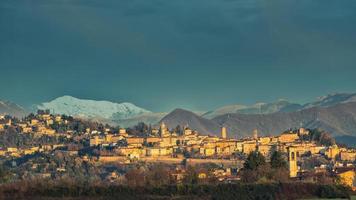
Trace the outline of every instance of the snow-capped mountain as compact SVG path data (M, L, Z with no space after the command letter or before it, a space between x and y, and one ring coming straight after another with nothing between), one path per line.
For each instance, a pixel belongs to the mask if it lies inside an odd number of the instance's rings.
M108 101L104 101L88 100L80 99L70 96L64 96L54 99L53 101L47 102L37 106L37 109L49 109L52 113L59 114L63 114L73 116L85 117L90 118L102 118L107 119L118 120L130 118L145 113L151 113L148 110L138 107L131 103L115 103Z
M277 101L270 103L257 103L253 105L248 106L246 105L230 105L222 107L204 114L203 117L210 119L225 114L233 113L244 114L268 114L278 112L290 112L298 110L302 108L303 107L299 104L291 103L286 100L281 99Z
M231 114L235 113L240 114L270 114L280 112L284 113L287 112L292 112L311 108L316 107L328 107L333 106L344 103L356 102L356 93L335 93L324 96L320 97L314 102L311 102L304 105L297 104L295 103L291 103L286 100L282 99L275 102L269 103L257 103L253 105L238 105L240 104L224 106L208 112L202 115L204 117L209 119L213 119L215 117L226 114Z
M325 96L319 97L317 101L310 103L305 104L303 107L305 109L315 107L327 107L336 105L341 103L345 103L356 102L356 93L333 93L335 94L330 94Z

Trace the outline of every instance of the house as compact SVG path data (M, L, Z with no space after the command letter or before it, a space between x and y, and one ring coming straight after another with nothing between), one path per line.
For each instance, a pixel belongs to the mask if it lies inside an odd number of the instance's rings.
M36 126L39 122L40 121L36 119L32 119L30 123L32 126Z
M264 145L270 144L271 140L271 138L269 137L261 137L258 139L258 143Z
M130 137L126 138L126 140L128 145L133 144L143 144L144 142L144 138L140 137Z
M23 154L28 155L33 154L39 151L39 147L34 147L30 148L23 150Z
M352 162L356 160L356 151L344 151L340 152L340 159L343 161L352 161Z
M160 156L164 156L171 155L173 152L173 148L165 148L157 147L153 147L151 148L147 148L146 151L146 155L149 156L155 157Z
M204 148L200 148L200 154L204 155L205 156L211 156L215 154L215 148L211 148L211 147L206 148L202 147Z
M294 142L299 139L299 137L297 133L283 133L278 137L278 141L281 143L287 143Z
M0 156L6 156L6 151L2 149L0 149Z
M119 155L129 157L135 157L139 158L139 156L143 154L143 153L142 149L134 147L122 147L115 150L115 152Z
M339 155L340 151L340 150L337 145L332 145L334 146L329 147L326 152L325 155L326 153L326 155L329 159L336 160Z
M256 151L256 148L257 146L255 141L251 141L253 142L247 142L242 144L242 150L244 154L249 154L254 151Z
M344 167L342 168L338 168L335 170L336 174L337 175L339 179L339 183L343 185L351 187L351 188L355 186L355 169L352 167Z

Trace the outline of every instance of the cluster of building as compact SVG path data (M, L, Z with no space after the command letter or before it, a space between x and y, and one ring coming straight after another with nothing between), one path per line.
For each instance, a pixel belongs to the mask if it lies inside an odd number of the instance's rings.
M72 131L68 130L65 134L57 132L56 130L50 127L55 123L60 124L67 124L69 121L62 119L62 115L51 115L48 110L46 111L39 111L37 115L19 120L13 120L13 118L9 116L4 115L0 115L0 133L7 129L12 129L12 130L22 134L30 134L34 137L40 137L45 135L50 137L69 136ZM7 157L5 156L16 157L20 157L25 155L29 155L38 152L49 152L57 148L66 146L63 144L37 144L30 146L23 146L19 145L6 147L0 146L0 156Z
M339 148L335 145L330 147L322 146L318 146L315 142L309 141L301 141L299 137L310 133L302 128L297 132L287 132L277 136L258 137L257 131L254 132L252 137L239 140L227 138L227 132L225 127L221 127L221 137L215 136L198 135L200 134L188 128L184 128L183 134L179 134L169 131L163 122L159 129L153 129L152 134L142 137L132 136L126 133L126 129L120 129L118 133L95 134L91 136L90 142L90 146L94 147L99 146L105 147L106 146L115 147L113 151L117 153L117 155L135 158L147 157L151 156L155 157L164 156L173 156L178 154L187 153L198 158L230 158L237 153L248 154L254 151L258 151L268 159L269 159L273 152L278 151L286 153L292 150L295 151L297 158L308 153L312 155L319 154L325 155L329 158L334 159L338 158L342 161L354 161L356 156L355 151L349 150L345 148Z
M153 160L160 161L172 161L172 159L180 160L189 157L208 161L215 160L217 164L222 159L235 160L241 160L241 157L235 155L247 155L255 151L259 151L268 161L275 150L281 152L287 156L290 175L293 178L303 178L304 173L311 170L306 170L301 167L301 163L308 158L325 158L330 161L329 165L315 166L313 172L320 172L320 169L324 169L333 168L334 172L341 175L350 174L354 174L354 164L356 157L356 151L351 149L341 148L336 145L330 146L317 145L316 142L302 140L303 137L310 134L308 130L301 128L297 131L283 133L277 136L269 136L259 137L257 131L254 131L251 137L239 140L228 138L226 128L222 127L220 137L202 135L186 127L183 131L183 134L179 134L169 131L163 122L159 129L152 130L152 133L144 137L129 136L124 129L120 129L119 133L115 134L94 135L90 140L90 146L112 146L112 154L103 154L99 160L111 162L125 158L132 161L140 160L149 161ZM125 141L120 143L125 145L117 145L119 141ZM351 181L346 181L348 185L352 185Z
M196 152L197 155L206 157L231 155L235 151L236 145L236 140L226 138L226 129L222 128L222 138L215 136L206 136L200 135L195 131L188 128L184 128L183 134L181 134L170 132L164 123L162 123L159 129L153 129L151 134L145 137L136 137L128 135L125 129L120 129L118 134L114 134L94 135L90 140L90 146L117 146L115 151L117 155L130 157L131 158L150 157L167 156L171 156L187 152L191 153ZM119 141L124 141L126 145L124 146L118 146L117 145Z
M30 155L35 153L44 152L50 152L54 150L66 146L63 144L56 144L52 145L41 145L29 147L13 147L1 148L0 151L0 156L5 157L11 157L18 158L26 155Z
M51 115L48 110L46 111L39 111L39 113L35 116L34 117L27 120L26 119L16 123L13 123L12 118L8 116L0 116L0 131L5 129L6 125L8 127L12 127L16 128L20 132L25 134L27 133L31 133L35 135L35 136L48 135L52 136L56 134L56 130L52 129L51 127L55 122L60 124L63 123L68 123L68 121L63 119L61 115Z
M110 162L133 163L138 161L153 162L163 162L179 164L185 160L191 163L207 163L211 162L215 163L233 165L235 164L237 168L241 168L245 157L252 152L257 151L261 153L268 161L274 152L278 151L283 153L288 161L289 171L290 178L303 178L303 174L312 171L316 173L330 169L337 174L344 176L345 184L352 186L355 174L354 165L356 158L356 151L352 149L341 148L336 145L330 146L319 145L311 140L303 140L302 138L310 134L308 130L301 128L297 131L286 132L276 136L263 136L259 137L256 129L251 136L243 139L237 139L229 138L226 128L222 126L220 136L214 136L202 135L188 127L184 127L182 131L178 133L168 129L166 125L162 123L159 128L150 130L145 136L136 136L129 134L122 128L115 132L110 129L105 129L104 131L92 130L88 128L81 134L84 135L83 140L87 140L91 149L95 149L100 153L96 156L90 155L85 155L85 159L94 162L106 163ZM47 135L52 137L63 136L63 133L59 133L54 129L51 128L54 123L59 124L65 124L69 123L59 115L52 115L47 111L42 111L33 117L29 118L13 123L11 119L5 116L0 116L0 131L8 127L13 127L23 134L33 134L37 136ZM27 147L14 147L0 148L0 156L20 157L38 152L50 152L59 148L68 146L64 144L40 144L42 145ZM319 158L325 158L329 161L327 165L314 166L313 170L307 170L302 167L304 160L312 157ZM230 177L231 168L225 168L225 175ZM78 155L79 149L69 150L74 155ZM68 130L64 135L70 136L71 130Z

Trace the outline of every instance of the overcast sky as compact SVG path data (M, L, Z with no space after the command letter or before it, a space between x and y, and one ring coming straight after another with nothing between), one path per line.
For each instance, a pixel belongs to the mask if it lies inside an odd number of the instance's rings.
M223 105L236 103L247 104L264 101L269 102L282 98L301 103L312 100L319 96L335 92L356 92L356 0L142 0L0 0L0 98L13 101L25 106L50 100L61 95L71 95L75 97L120 102L130 102L153 111L168 111L178 107L196 110L209 110Z

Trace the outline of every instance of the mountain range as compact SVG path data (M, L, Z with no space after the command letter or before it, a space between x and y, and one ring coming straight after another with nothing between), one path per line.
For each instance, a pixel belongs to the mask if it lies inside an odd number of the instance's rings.
M16 117L21 118L27 115L29 113L22 107L21 106L9 101L0 101L0 114L3 115L11 115Z
M141 108L131 103L115 103L107 101L100 101L79 99L71 96L64 96L55 99L49 102L43 103L35 107L38 109L49 109L52 113L59 114L63 114L73 116L88 118L93 118L109 120L115 121L116 120L121 120L131 118L143 114L151 113L151 111Z
M251 136L254 129L256 129L263 135L275 135L289 129L302 127L314 129L315 127L329 132L336 136L345 135L352 135L356 136L356 102L351 102L349 103L343 103L328 107L314 107L292 112L277 112L269 114L242 114L236 113L220 115L212 119L206 119L191 112L180 109L177 109L166 116L162 120L168 127L173 128L178 125L187 126L202 133L217 135L220 134L220 129L222 126L226 127L233 137L242 137Z
M356 93L336 93L330 94L325 96L319 97L316 101L304 104L304 105L296 103L292 103L286 100L282 99L275 102L269 103L257 103L253 105L240 105L240 104L224 106L208 112L207 112L201 116L206 118L211 119L218 116L231 113L244 114L270 114L280 112L285 113L298 111L314 107L328 107L336 105L341 103L356 102Z
M196 115L188 111L177 109L166 116L160 121L166 123L168 127L173 128L178 125L188 126L203 133L212 134L219 134L221 126L225 126L234 137L243 137L250 136L253 130L257 129L262 135L273 135L278 134L288 129L301 127L310 128L319 128L329 132L336 136L356 136L356 94L340 93L336 93L318 98L315 102L308 103L303 105L289 102L285 100L281 100L271 103L258 103L251 106L239 105L231 105L222 107L206 113L201 116Z
M208 112L196 112L180 109L176 109L169 113L156 113L137 106L131 103L116 103L108 101L100 101L80 99L69 96L64 96L35 106L36 109L49 109L52 113L63 114L95 120L125 127L130 127L135 125L139 122L155 125L161 122L165 122L169 128L173 128L178 125L187 126L206 134L219 134L221 126L225 126L231 134L238 137L249 136L254 129L258 129L261 134L268 135L277 134L290 128L297 128L302 126L308 128L320 128L330 132L336 136L356 136L356 93L335 93L318 98L316 101L304 104L293 103L282 99L275 102L267 103L257 103L253 105L243 105L239 104L224 106ZM0 113L13 115L20 118L29 112L17 104L6 101L0 101Z
M327 107L336 105L342 103L356 102L356 93L333 93L335 94L330 94L325 96L319 97L317 101L310 103L305 104L303 107L303 108L320 107Z
M281 99L275 102L269 103L257 103L253 105L250 106L237 104L238 105L231 105L225 106L215 109L215 110L204 113L202 116L209 119L225 114L231 113L248 114L268 114L278 112L291 112L296 111L303 108L303 106L299 104L293 103L291 103L286 100Z
M174 128L179 125L182 127L189 127L201 133L208 134L206 135L211 135L218 134L220 129L220 126L215 121L204 118L190 111L185 110L181 109L176 109L170 113L160 120L160 123L164 122L169 128Z

